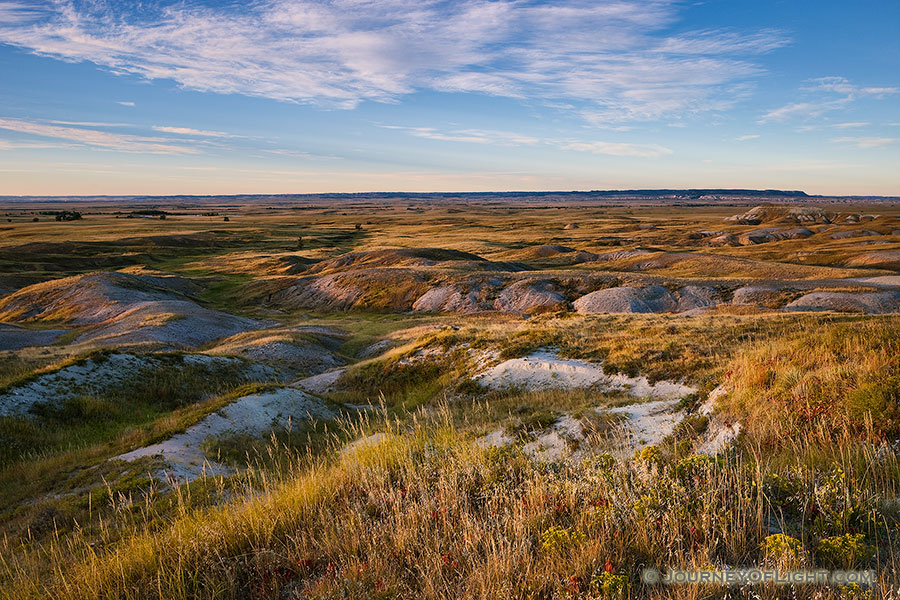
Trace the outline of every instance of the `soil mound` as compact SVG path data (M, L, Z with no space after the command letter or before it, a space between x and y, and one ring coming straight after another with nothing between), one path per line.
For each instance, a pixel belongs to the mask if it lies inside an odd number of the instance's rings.
M460 262L487 262L485 259L474 254L455 250L435 248L398 248L356 252L352 252L335 258L322 261L307 269L309 274L343 271L354 269L367 269L379 267L430 267L440 263L459 261Z
M797 228L767 228L759 229L737 235L736 238L737 243L741 245L753 245L791 239L803 239L814 235L814 232L803 227Z
M724 220L728 221L754 225L764 223L828 224L833 223L837 215L834 213L818 207L804 206L792 206L772 204L764 204L755 207L742 214L731 216Z
M493 279L486 281L473 281L454 283L440 286L430 289L423 294L414 302L412 309L417 312L433 312L474 313L492 310L495 306L493 297L502 284L501 280Z
M162 300L180 300L191 294L198 292L203 288L190 280L178 277L150 276L116 272L100 272L53 280L28 286L0 300L0 321L57 321L80 325L90 325L104 322L121 314L137 304Z
M777 308L783 305L785 301L785 292L781 289L775 286L749 285L736 289L732 298L732 304L739 305L756 305L771 308Z
M428 290L429 286L421 272L415 269L392 268L350 270L316 277L304 277L291 285L268 295L266 303L284 308L343 311L354 309L401 311L410 310L414 301Z
M528 315L543 312L566 309L567 305L566 298L558 292L552 282L544 281L523 280L506 287L498 296L494 303L494 308L501 311Z
M900 271L900 250L894 250L890 251L880 251L863 253L851 258L845 262L847 266L858 267L866 267Z
M231 336L245 331L263 328L267 323L208 309L186 300L159 300L134 304L123 312L91 328L76 339L76 343L89 342L96 345L113 346L126 346L153 343L176 348L191 348L207 344L218 339Z
M673 294L667 288L660 286L648 286L644 287L618 287L599 290L586 295L576 300L573 304L577 312L588 314L624 313L649 313L670 312L678 310L678 302Z
M241 333L221 341L213 348L207 351L208 354L238 356L251 361L267 364L296 376L322 372L344 365L345 361L334 352L344 338L340 332L313 327L291 327L270 329Z
M792 311L807 311L816 312L825 311L846 312L870 314L883 314L900 312L900 292L888 291L884 292L861 293L841 292L815 292L804 295L785 306L785 310Z

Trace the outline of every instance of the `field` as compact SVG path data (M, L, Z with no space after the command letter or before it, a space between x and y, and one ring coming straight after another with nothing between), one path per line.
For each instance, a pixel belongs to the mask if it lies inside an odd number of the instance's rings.
M2 199L0 253L0 598L896 598L900 593L900 210L889 198L817 198L765 193L394 195L44 199ZM647 573L737 568L862 573L864 581L668 585L647 580Z

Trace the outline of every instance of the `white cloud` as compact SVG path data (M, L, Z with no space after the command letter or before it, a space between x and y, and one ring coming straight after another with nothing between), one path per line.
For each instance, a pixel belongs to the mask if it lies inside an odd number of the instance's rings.
M735 141L741 142L743 141L747 141L760 138L760 134L748 134L750 135L745 135L735 138Z
M877 137L842 137L840 138L831 139L833 143L851 144L862 149L867 149L876 148L892 144L898 141L896 138Z
M29 22L40 16L40 11L29 5L21 2L0 2L0 23L12 24L17 23L24 23Z
M117 104L128 107L134 107L136 106L135 102L131 101L118 101Z
M808 119L820 117L827 113L847 107L856 100L866 97L877 98L883 98L897 93L899 89L890 87L861 87L852 83L844 77L831 76L813 79L809 81L810 85L805 86L800 89L812 98L808 100L789 103L779 108L768 111L760 118L759 122L763 123L771 121L784 121L794 118L801 118ZM848 124L849 127L857 124Z
M227 133L217 131L201 130L184 127L162 126L153 126L152 129L159 132L196 137L234 137Z
M785 121L794 118L812 118L819 117L828 112L842 108L846 106L850 103L850 98L841 98L836 100L791 103L776 109L771 110L765 114L760 120L761 123L772 121Z
M0 118L0 129L28 135L67 141L102 149L124 152L159 154L192 154L198 151L188 146L174 144L164 138L159 138L117 133L88 128L64 126L20 119Z
M0 139L0 150L20 150L43 149L56 149L60 148L71 147L71 145L56 143L25 142Z
M822 91L855 96L872 96L881 97L898 93L898 88L892 87L861 87L853 84L844 77L831 76L810 80L814 85L805 89L816 91Z
M465 129L443 132L434 128L424 127L411 127L386 125L382 128L406 131L411 135L422 138L444 141L473 143L491 145L509 146L530 145L537 144L540 140L534 137L510 132L475 129Z
M675 0L620 0L600 3L589 0L559 0L551 6L518 0L379 0L268 0L212 6L200 3L148 2L140 4L102 0L21 1L16 4L0 1L1 8L18 16L0 25L0 42L69 61L89 61L119 73L132 73L151 79L168 78L192 90L249 95L350 108L365 100L390 102L419 89L479 93L515 98L536 98L551 105L570 101L596 124L675 117L729 107L746 91L745 82L763 71L747 58L782 47L789 41L778 31L705 30L668 37L662 32L676 21L684 4Z
M468 129L445 131L427 127L412 127L383 125L384 128L404 131L416 137L442 141L459 142L503 146L531 146L539 144L547 144L566 150L610 155L649 158L672 154L670 149L654 144L638 144L598 141L589 142L565 140L542 139L535 137L516 133L490 130Z
M617 156L622 156L650 158L673 154L673 150L654 144L638 144L595 141L593 142L570 142L562 143L561 147L566 150L569 150Z
M842 123L837 123L831 126L840 129L855 128L868 126L870 124L867 122L846 122Z

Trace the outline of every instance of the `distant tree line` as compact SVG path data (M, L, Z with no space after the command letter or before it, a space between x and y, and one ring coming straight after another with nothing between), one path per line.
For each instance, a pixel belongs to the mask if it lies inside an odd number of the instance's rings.
M83 218L81 213L77 211L43 211L38 214L44 215L54 216L56 221L73 221L80 220Z

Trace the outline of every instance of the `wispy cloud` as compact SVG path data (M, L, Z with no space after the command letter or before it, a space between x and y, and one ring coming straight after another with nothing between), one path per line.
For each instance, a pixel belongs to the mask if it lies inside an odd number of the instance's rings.
M41 11L32 5L21 2L8 1L6 2L0 2L0 23L10 24L25 23L40 17Z
M809 80L807 85L801 88L801 92L811 97L807 100L790 103L767 112L761 117L760 122L783 121L795 118L810 119L821 117L827 113L848 107L852 103L861 98L883 98L898 93L898 89L891 87L865 87L853 84L844 77L831 76Z
M584 152L591 152L597 154L620 156L650 158L673 154L673 150L654 144L639 144L595 141L593 142L570 142L561 144L562 149Z
M128 107L134 107L136 106L135 102L131 101L118 101L117 104Z
M117 133L90 128L57 125L35 121L6 118L0 118L0 129L38 137L64 140L96 148L124 152L159 154L192 154L198 151L190 146L175 144L164 138L150 137L128 134Z
M475 129L465 129L446 131L440 131L434 128L426 127L412 127L384 125L383 128L389 129L402 130L416 137L444 141L506 146L535 145L541 140L534 137L511 132Z
M878 137L839 137L831 140L835 143L850 144L862 149L868 149L881 147L896 143L898 141L896 138Z
M383 125L384 128L404 131L416 137L442 141L504 146L530 146L542 144L566 150L618 156L649 158L672 154L672 150L655 144L638 144L618 142L596 141L589 142L568 140L546 139L510 132L489 130L469 129L443 131L428 127L410 127L390 125Z
M776 109L771 110L764 114L760 121L762 123L773 121L785 121L797 117L809 119L819 117L828 112L845 107L850 103L851 98L840 98L835 100L803 102L790 103Z
M856 97L861 96L870 96L881 97L898 93L898 88L892 87L864 87L853 84L844 77L830 76L811 80L812 85L806 89L817 91L824 91L847 95Z
M153 126L152 129L159 132L173 134L195 137L215 137L219 138L226 137L235 137L230 134L224 132L205 130L201 130L185 127L161 126Z
M745 135L735 138L735 141L742 142L760 138L760 134L748 134L750 135Z
M832 125L832 127L841 129L864 127L868 126L871 123L865 122L845 122L843 123L837 123Z
M248 3L209 4L153 1L140 4L105 0L75 0L0 2L0 10L12 16L0 26L0 42L69 61L89 61L120 73L133 73L150 79L169 78L189 89L349 107L367 100L390 102L420 89L538 99L549 104L571 102L597 124L636 121L698 113L730 106L746 88L745 83L763 71L752 57L783 47L790 40L780 31L703 30L671 36L664 31L678 20L683 4L674 0L621 0L599 3L586 0L559 0L551 5L515 0L468 0L460 3L441 0L259 0Z

